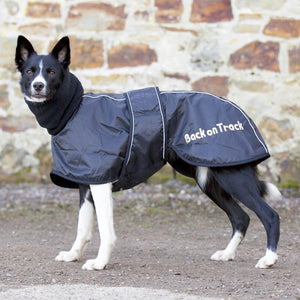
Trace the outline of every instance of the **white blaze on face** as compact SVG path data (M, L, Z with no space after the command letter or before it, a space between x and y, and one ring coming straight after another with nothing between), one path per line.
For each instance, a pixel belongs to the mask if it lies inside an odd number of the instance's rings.
M31 83L30 90L31 88L31 95L34 95L35 93L34 84L37 83L42 83L44 86L40 92L38 93L42 96L43 94L45 97L46 93L47 83L42 73L43 69L43 60L41 59L39 63L39 73L34 79ZM27 100L38 102L41 102L45 100L44 98L39 98L32 96L32 97Z

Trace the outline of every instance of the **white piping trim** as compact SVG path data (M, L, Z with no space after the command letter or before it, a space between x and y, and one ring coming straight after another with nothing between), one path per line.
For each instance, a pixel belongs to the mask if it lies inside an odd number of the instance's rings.
M135 118L134 120L134 115L131 103L130 97L128 92L125 94L127 94L129 102L130 110L132 117L132 122L133 124L132 129L131 140L129 150L129 154L126 162L126 166L129 162L130 158L132 149L134 134L134 130L135 126L134 124Z
M84 93L83 97L91 98L94 99L102 97L105 97L111 99L115 101L123 101L127 99L125 98L114 98L110 96L103 94L98 94L94 96L89 95L85 94Z
M176 93L189 93L204 94L212 96L217 99L230 104L240 111L248 122L254 133L258 141L260 142L264 149L266 153L270 153L269 152L266 146L257 135L257 134L248 117L237 105L226 99L221 98L215 95L209 93L196 91L173 91L169 92L160 92L161 94Z
M158 101L158 102L161 116L163 128L163 159L165 159L165 149L166 151L165 146L166 139L165 132L165 127L164 116L162 112L162 109L160 99L158 95L157 89L155 86L155 90Z
M266 146L263 142L258 136L248 117L238 106L227 100L227 101L221 99L221 100L230 104L240 111L244 116L248 122L254 133L258 141L260 142L264 149L266 153L270 153L269 152Z

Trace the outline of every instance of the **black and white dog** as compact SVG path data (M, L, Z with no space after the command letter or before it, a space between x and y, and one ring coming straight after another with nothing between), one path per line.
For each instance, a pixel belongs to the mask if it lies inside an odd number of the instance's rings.
M225 249L216 252L211 256L211 260L226 261L233 260L238 246L244 237L249 223L249 217L236 201L239 201L256 214L263 224L267 234L267 249L265 255L256 263L256 268L268 268L275 264L278 258L276 252L280 232L279 215L265 202L264 197L281 197L279 190L273 184L258 180L256 166L260 161L237 164L232 166L214 167L206 165L188 163L168 147L165 151L165 162L169 162L176 170L188 176L193 177L203 192L217 204L228 216L233 229L231 240ZM78 127L75 131L71 128L74 116L81 105L82 89L75 76L69 72L70 54L69 37L62 38L48 55L38 55L29 41L24 36L19 36L16 49L15 61L18 69L21 73L20 85L26 101L30 109L35 115L40 125L46 128L55 140L52 146L58 142L57 135L60 142L64 143L61 133L67 125L68 132L72 131L78 139L84 141L84 136L89 134L86 129ZM113 221L113 206L112 193L114 182L96 182L82 179L78 184L80 199L80 205L77 236L71 250L60 252L54 260L67 262L78 260L92 236L92 231L95 209L98 222L101 243L97 257L91 260L86 261L82 268L86 270L103 270L108 263L116 240ZM235 133L244 130L242 123L239 122L235 124L225 125L219 123L209 131L200 130L191 134L185 134L185 146L193 141L197 142L210 136L231 131ZM121 99L112 99L116 105L123 105ZM181 112L173 113L177 118ZM90 117L85 115L87 123ZM105 126L106 135L109 126ZM93 96L86 96L92 101ZM74 78L75 83L68 79ZM139 173L137 165L135 172ZM86 144L86 151L90 151ZM226 102L223 98L217 99ZM159 101L159 110L162 105ZM122 139L120 134L118 140ZM133 147L131 143L129 150ZM113 98L111 95L106 98ZM104 154L108 155L109 150ZM69 147L64 147L64 151ZM79 93L80 97L75 96Z

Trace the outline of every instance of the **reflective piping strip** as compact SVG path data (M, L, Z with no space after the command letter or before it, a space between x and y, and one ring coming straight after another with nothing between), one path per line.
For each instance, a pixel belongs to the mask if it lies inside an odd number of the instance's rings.
M230 104L240 111L244 116L248 122L254 133L257 139L262 145L266 153L270 153L269 152L266 146L263 142L258 136L248 117L239 107L230 101L228 99L227 101L224 99L219 99L222 101L226 102Z
M270 153L269 152L266 146L263 141L259 138L257 134L248 117L237 105L226 99L221 98L215 95L209 93L196 91L173 91L169 92L160 92L161 94L176 93L186 93L203 94L212 96L217 99L230 104L240 111L248 122L254 133L258 141L260 142L264 149L266 153Z
M163 160L165 160L165 156L166 148L165 150L166 140L166 136L165 123L164 116L162 110L160 99L158 94L157 87L155 87L155 90L158 102L161 115L163 130Z
M110 96L103 94L104 95L98 94L94 96L85 94L84 93L83 97L91 98L94 99L102 97L105 97L115 101L123 101L127 99L125 98L114 98Z
M132 118L132 125L133 123L132 127L131 138L129 150L129 154L126 162L126 165L128 165L130 158L132 149L134 134L134 129L135 127L134 120L135 122L134 115L131 102L130 97L128 92L126 93L129 101L128 101L130 109L130 111Z

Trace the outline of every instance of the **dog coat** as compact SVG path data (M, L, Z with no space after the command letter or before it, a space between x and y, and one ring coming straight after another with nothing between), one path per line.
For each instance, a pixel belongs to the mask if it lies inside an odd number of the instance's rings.
M168 161L168 157L171 152L184 161L195 166L220 167L240 165L251 162L257 163L269 157L268 149L255 125L242 109L230 101L204 92L188 91L160 92L158 88L152 87L120 94L96 94L88 93L83 95L81 103L77 111L58 134L52 136L53 169L50 175L53 182L59 186L75 188L80 184L100 184L112 182L114 191L130 188L144 181L157 171Z

